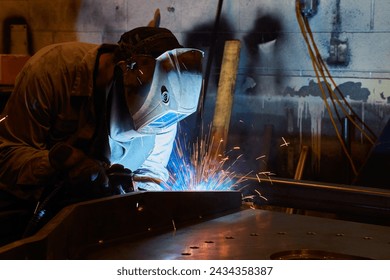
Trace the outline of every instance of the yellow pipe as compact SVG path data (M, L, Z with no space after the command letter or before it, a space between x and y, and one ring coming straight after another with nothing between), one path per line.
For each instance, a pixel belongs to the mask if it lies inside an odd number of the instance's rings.
M241 44L239 40L230 40L225 42L224 52L219 81L214 114L211 132L211 153L215 159L224 155L227 140L232 108L237 72L238 68Z

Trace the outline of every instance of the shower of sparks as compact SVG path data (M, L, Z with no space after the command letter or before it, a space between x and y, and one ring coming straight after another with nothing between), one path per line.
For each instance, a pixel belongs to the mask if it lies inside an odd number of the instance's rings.
M170 174L170 178L165 186L166 190L177 191L223 191L232 190L243 191L242 201L253 208L258 198L268 202L268 199L256 188L251 192L251 183L247 181L252 171L244 175L237 174L233 169L237 169L235 165L240 162L240 159L243 155L239 146L235 146L225 153L221 149L224 143L220 139L217 145L213 145L215 140L210 132L211 128L207 134L204 134L193 143L186 140L186 134L181 131L179 126L179 133L180 137L176 138L175 144L168 168ZM254 172L259 184L262 184L262 178L272 184L273 184L271 177L276 174L268 171L261 171L259 172ZM255 160L260 160L266 162L266 155L257 156ZM287 147L289 144L283 137L284 145L280 145ZM243 190L249 187L249 193ZM218 147L212 152L211 147Z
M215 140L209 133L201 138L198 138L196 142L190 145L186 143L185 137L181 137L176 140L173 154L171 157L169 168L170 172L170 177L167 188L176 191L180 190L197 191L209 191L232 190L246 180L247 174L241 177L236 174L234 170L234 165L241 159L242 154L232 159L232 163L230 158L232 151L241 150L236 146L222 156L220 152L216 157L216 153L219 153L219 148L223 140L219 140L217 151L210 151L210 147L212 147Z

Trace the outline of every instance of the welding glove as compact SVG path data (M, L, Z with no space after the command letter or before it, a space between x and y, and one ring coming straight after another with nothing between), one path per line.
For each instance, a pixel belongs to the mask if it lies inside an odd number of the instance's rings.
M109 183L111 191L114 194L123 194L134 191L133 178L132 180L133 174L133 172L129 169L120 164L113 164L107 169L106 173L109 179Z
M109 180L106 171L105 164L86 155L84 152L65 143L58 143L49 150L49 159L51 166L61 174L64 178L65 183L72 187L79 188L81 192L85 194L90 192L92 196L96 195L100 196L109 193Z

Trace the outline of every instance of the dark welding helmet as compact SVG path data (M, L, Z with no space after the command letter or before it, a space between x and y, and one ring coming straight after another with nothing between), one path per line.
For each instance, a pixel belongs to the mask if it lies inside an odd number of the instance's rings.
M134 126L137 132L145 134L156 134L196 111L202 84L202 66L203 52L199 50L190 48L183 48L172 33L165 28L141 27L123 34L118 44L122 49L126 49L127 55L122 58L123 80L126 104L133 120Z

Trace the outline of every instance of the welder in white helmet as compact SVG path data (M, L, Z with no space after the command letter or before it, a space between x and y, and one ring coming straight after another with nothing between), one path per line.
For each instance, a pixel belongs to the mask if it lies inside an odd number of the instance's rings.
M152 27L140 27L123 34L117 44L98 45L76 42L56 44L41 49L29 60L17 78L14 90L1 116L7 116L0 124L0 204L5 207L9 204L34 203L40 198L45 187L55 185L59 180L88 194L107 189L110 185L109 174L119 172L130 173L135 182L134 190L164 190L163 184L168 178L167 165L175 138L177 122L196 110L201 89L201 64L203 53L195 49L183 48L169 29Z

